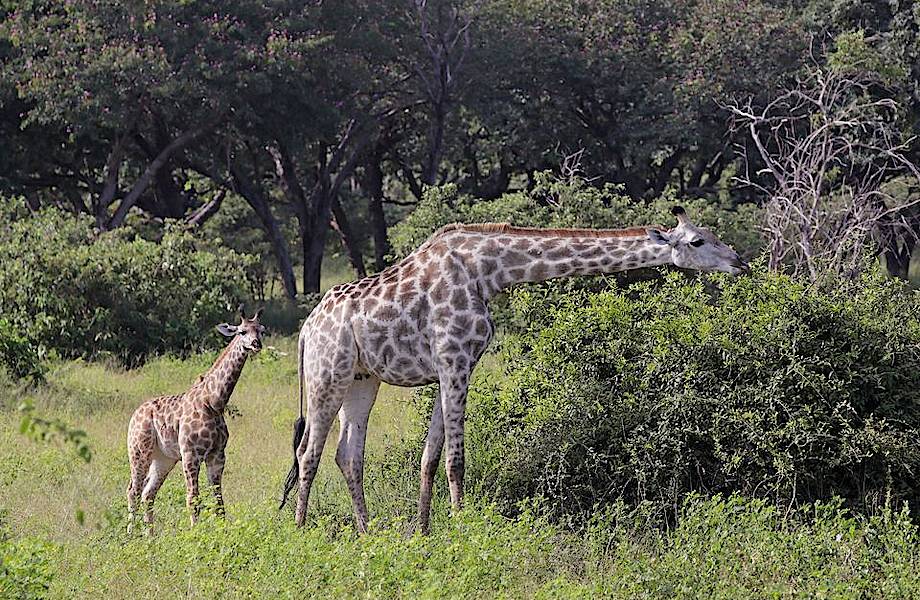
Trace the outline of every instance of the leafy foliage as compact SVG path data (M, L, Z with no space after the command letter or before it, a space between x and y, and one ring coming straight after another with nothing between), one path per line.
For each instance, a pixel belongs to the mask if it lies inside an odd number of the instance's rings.
M0 261L5 265L0 277L0 310L18 335L34 341L41 348L67 357L112 355L130 366L152 353L183 352L218 345L219 338L208 334L244 296L244 272L253 259L227 250L216 252L199 252L191 235L180 230L168 230L160 243L111 234L94 238L85 218L74 218L51 207L27 220L12 220L0 233Z
M506 379L485 378L472 387L468 412L469 480L510 509L522 498L544 496L556 514L589 515L597 504L650 502L662 517L672 516L688 491L739 493L769 498L785 506L839 495L852 504L872 508L888 497L916 502L920 455L915 436L920 424L916 392L920 387L920 299L895 284L874 280L824 293L781 276L762 273L734 280L721 276L688 282L673 273L658 287L644 282L623 290L591 295L580 293L548 304L538 293L523 289L511 297L524 333L505 342L508 371Z
M36 441L47 442L54 440L59 440L72 447L75 453L85 462L90 462L92 455L92 450L86 440L87 436L85 431L73 428L59 418L46 419L35 414L34 405L29 399L19 406L19 410L22 416L20 423L20 433Z
M41 540L30 538L17 540L12 538L6 530L0 528L0 598L46 598L53 578L53 568L48 556L50 544Z
M17 379L27 378L35 382L42 381L44 374L44 370L41 363L41 356L35 344L20 334L6 318L0 318L0 363L10 376Z

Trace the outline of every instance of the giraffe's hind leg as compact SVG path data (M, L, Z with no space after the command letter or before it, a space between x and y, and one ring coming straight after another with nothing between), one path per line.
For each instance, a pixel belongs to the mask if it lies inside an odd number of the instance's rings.
M336 462L344 476L352 499L358 532L366 532L368 519L363 483L364 455L368 419L379 389L380 380L371 376L366 379L356 380L349 388L345 395L344 401L339 411L340 429L336 458Z
M144 486L145 480L153 458L153 452L155 444L153 434L149 429L148 423L144 421L144 415L136 413L132 417L129 427L128 436L128 450L131 476L127 489L128 519L128 531L132 532L135 523L137 506Z
M307 425L305 434L297 451L299 470L299 490L295 514L295 521L298 527L303 526L311 487L317 471L328 434L336 414L342 406L344 397L349 387L349 381L336 383L332 382L322 385L312 385L309 393Z
M225 516L225 511L222 490L222 476L225 464L225 451L223 448L214 452L205 459L209 485L212 487L217 505L217 512L221 517Z
M141 499L145 509L144 520L145 524L149 526L153 523L153 506L156 495L166 478L177 462L176 458L169 457L162 453L159 448L155 448L152 454L153 458L151 462L142 494Z
M132 451L131 462L131 475L127 490L128 516L128 533L133 531L136 519L137 504L140 499L146 476L152 460L150 453L138 455L136 459Z

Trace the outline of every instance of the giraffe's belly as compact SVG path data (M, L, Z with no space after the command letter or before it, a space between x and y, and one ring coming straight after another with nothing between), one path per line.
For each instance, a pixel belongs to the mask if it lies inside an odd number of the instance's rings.
M391 385L409 387L429 384L438 381L438 375L432 360L432 355L428 339L418 332L411 332L397 324L388 326L364 322L355 325L355 341L358 351L356 374L368 373Z
M160 417L155 417L153 421L155 432L155 437L158 447L165 456L175 459L181 458L178 437L178 421L174 419L164 419Z

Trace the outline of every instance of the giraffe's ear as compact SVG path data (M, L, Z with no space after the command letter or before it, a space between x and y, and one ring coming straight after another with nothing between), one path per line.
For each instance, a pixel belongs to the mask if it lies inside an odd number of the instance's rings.
M647 233L651 241L657 244L664 245L668 245L672 242L667 235L661 231L657 229L647 229Z
M221 323L216 328L223 336L231 337L237 334L239 330L237 326L231 325L227 323Z

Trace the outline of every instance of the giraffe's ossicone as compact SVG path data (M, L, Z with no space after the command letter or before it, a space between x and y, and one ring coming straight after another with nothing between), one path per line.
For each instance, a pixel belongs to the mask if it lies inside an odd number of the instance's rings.
M252 319L245 318L240 305L240 325L217 325L218 332L233 339L208 371L201 375L188 391L179 395L158 397L146 401L135 410L129 423L127 440L131 477L127 490L129 517L129 531L133 528L138 500L145 504L144 522L150 525L153 520L153 504L157 493L170 471L181 460L186 480L188 506L192 524L196 522L198 511L198 480L201 463L205 462L209 484L213 486L219 512L223 514L221 483L225 460L225 450L229 435L224 416L224 411L248 357L260 351L265 328L260 324L261 308Z
M460 508L463 494L465 405L470 374L489 343L494 331L487 304L497 292L516 283L541 281L553 278L614 272L665 264L704 271L726 271L737 275L748 269L737 253L706 229L694 225L680 207L673 208L679 225L667 231L646 227L616 230L519 228L504 224L447 225L436 232L413 253L378 275L332 288L306 320L300 332L298 357L302 418L294 436L294 461L281 501L299 479L296 524L303 525L309 495L327 435L337 413L341 424L336 459L350 490L359 531L365 531L368 519L363 487L363 466L367 421L381 381L400 386L416 386L439 382L440 398L434 405L422 459L418 519L421 530L428 530L433 477L446 439L446 470L453 508ZM308 407L303 418L304 393Z

